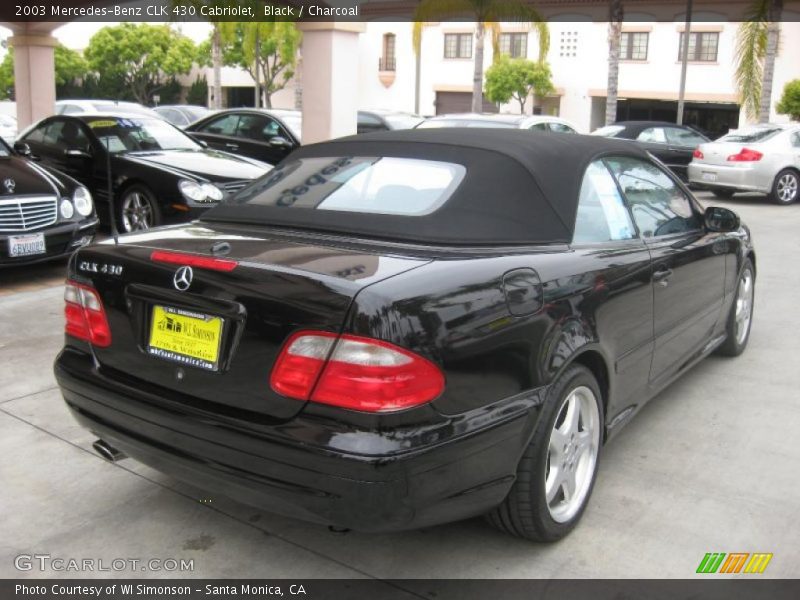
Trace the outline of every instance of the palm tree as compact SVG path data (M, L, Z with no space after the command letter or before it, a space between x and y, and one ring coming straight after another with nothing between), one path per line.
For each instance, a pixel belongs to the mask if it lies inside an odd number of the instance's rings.
M520 0L422 0L414 14L413 44L416 53L420 53L422 30L425 22L446 20L450 18L469 15L476 21L476 42L474 56L474 67L472 105L472 112L483 112L483 74L484 40L486 30L491 31L495 57L498 53L499 22L508 21L530 22L534 24L539 39L539 60L544 62L549 48L549 30L544 20L537 11Z
M609 43L608 71L605 125L613 124L617 119L618 79L619 81L619 60L621 29L623 17L623 11L621 0L612 0L610 4L609 11L608 37Z
M755 0L749 11L748 20L740 24L737 32L735 61L736 65L735 77L740 103L749 119L764 123L769 120L770 114L775 59L778 51L779 24L783 7L783 0Z

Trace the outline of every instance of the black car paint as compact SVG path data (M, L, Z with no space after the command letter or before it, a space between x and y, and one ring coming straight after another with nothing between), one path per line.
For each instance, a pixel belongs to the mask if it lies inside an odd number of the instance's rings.
M191 136L207 144L209 147L262 161L273 165L278 163L300 144L300 140L294 135L288 125L281 120L280 116L270 112L256 109L231 109L215 112L188 125L185 129ZM226 116L235 114L241 116L249 115L269 118L277 122L282 132L278 140L274 137L258 139L237 135L229 135L202 131L206 126Z
M187 150L113 153L110 160L115 200L119 199L127 187L134 184L141 184L152 192L166 221L185 221L198 216L213 204L194 205L185 199L178 188L178 180L183 179L199 182L211 182L223 186L235 182L248 182L266 172L270 168L262 163L228 153L200 147L195 151ZM43 120L25 132L19 141L29 144L31 158L65 173L85 185L97 202L97 211L102 223L110 223L108 195L107 152L86 122L91 119L106 118L102 115L81 116L54 116ZM91 151L69 155L57 146L28 139L32 131L57 120L70 120L76 123L91 142ZM175 205L187 207L183 210L176 209ZM117 119L114 114L107 118Z
M638 141L637 137L645 130L652 127L670 127L682 129L705 138L705 142L710 141L705 135L693 128L673 123L654 121L632 121L613 123L624 128L612 136L621 139L631 140L657 158L663 163L684 182L688 182L688 166L691 162L696 145L688 146L683 146L670 143L662 143Z
M606 439L615 433L648 399L714 349L724 336L725 318L734 300L737 276L746 258L756 260L746 227L725 233L705 229L648 242L637 240L580 246L555 245L488 248L432 247L258 227L200 223L124 237L118 246L106 243L83 250L71 261L70 277L91 283L100 291L114 334L113 348L102 350L70 339L56 362L56 376L68 405L80 423L127 454L174 476L265 509L312 521L368 531L400 530L460 519L485 512L503 499L513 482L517 461L533 434L548 388L569 365L579 362L592 370L600 383L606 406ZM308 327L390 340L437 363L446 374L446 392L429 404L396 413L367 414L276 396L267 383L272 359L290 332ZM227 315L242 328L225 342L228 362L223 373L208 373L146 358L141 352L145 304L157 301ZM221 240L230 244L226 257L240 260L240 267L228 274L196 270L194 289L184 295L173 290L174 267L149 261L152 248L207 254ZM527 278L534 302L518 301L503 279L522 270L536 275ZM122 264L124 276L101 275L81 267L83 263ZM653 278L662 263L673 269L666 286ZM229 375L231 384L222 389L216 382ZM697 297L686 297L689 285Z
M43 165L31 164L31 160L19 155L0 140L0 145L9 156L0 156L0 183L10 177L16 183L12 194L4 185L0 185L0 200L6 200L14 197L31 195L56 196L57 218L53 224L40 228L24 230L0 232L0 266L5 266L29 264L57 259L68 255L93 239L98 221L94 210L86 218L75 212L69 220L61 216L58 206L62 198L70 198L80 183L65 174ZM24 234L44 233L46 253L12 258L9 254L9 237Z

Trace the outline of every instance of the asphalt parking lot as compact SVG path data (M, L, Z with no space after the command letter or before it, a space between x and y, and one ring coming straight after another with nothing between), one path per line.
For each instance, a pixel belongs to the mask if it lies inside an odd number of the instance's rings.
M775 555L762 577L795 577L800 559L800 479L797 475L800 463L800 367L800 319L795 303L800 295L800 205L780 207L751 196L721 202L701 193L702 202L734 208L751 227L758 251L755 314L749 349L738 359L709 358L651 402L605 450L594 495L580 525L568 538L554 545L537 545L501 534L479 519L396 535L335 534L322 527L264 513L222 497L211 497L130 460L110 465L92 451L93 436L73 423L55 385L51 365L62 344L62 263L0 272L0 512L3 524L0 545L0 577L108 577L109 573L80 573L15 569L14 558L22 553L74 558L194 559L194 572L122 570L118 577L290 578L661 578L691 578L706 552L770 552ZM391 594L405 597L395 586Z

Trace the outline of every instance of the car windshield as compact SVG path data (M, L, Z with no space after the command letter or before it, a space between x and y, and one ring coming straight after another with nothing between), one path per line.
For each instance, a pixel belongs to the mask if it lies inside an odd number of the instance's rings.
M736 130L730 132L717 140L719 142L748 143L766 141L783 130L781 128L769 127L752 128Z
M106 118L103 117L86 121L88 125L96 135L101 144L107 148L113 153L121 153L143 151L172 150L197 150L202 147L188 136L173 126L164 121L157 119L132 117L128 118Z
M591 133L591 135L606 137L614 137L617 133L621 132L624 128L623 126L613 125L609 125L598 129Z
M101 112L110 112L127 113L152 116L151 109L132 103L94 103L93 106L96 111Z
M0 140L0 157L7 157L11 155L11 150L9 147L1 137Z
M185 106L181 108L193 119L197 120L208 114L209 110L207 108L198 106Z
M416 115L404 114L389 114L382 117L388 122L392 129L410 129L418 126L424 119Z
M514 123L503 121L480 120L458 119L435 119L423 121L417 126L417 129L438 128L460 127L475 128L502 128L513 129L517 127Z

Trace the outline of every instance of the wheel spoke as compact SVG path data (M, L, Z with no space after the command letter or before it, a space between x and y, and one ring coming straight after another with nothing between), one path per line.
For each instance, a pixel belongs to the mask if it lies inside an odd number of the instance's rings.
M565 471L562 484L562 488L564 492L564 497L566 502L571 501L575 496L577 489L577 483L574 469L573 470Z
M567 400L567 409L563 424L560 430L566 437L578 433L580 413L580 402L576 394L573 392Z
M564 472L560 466L558 467L551 466L550 474L546 482L546 500L549 505L554 500L563 483Z

